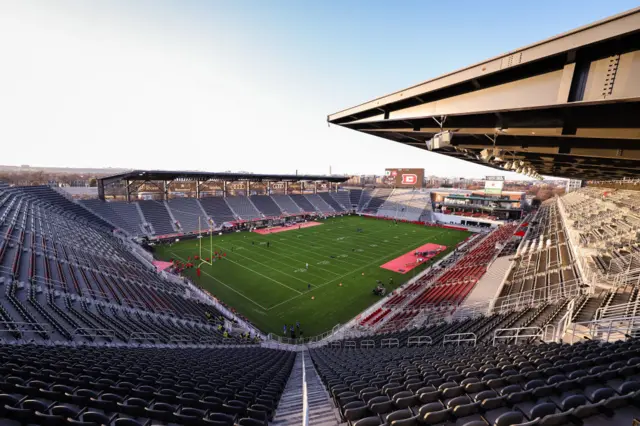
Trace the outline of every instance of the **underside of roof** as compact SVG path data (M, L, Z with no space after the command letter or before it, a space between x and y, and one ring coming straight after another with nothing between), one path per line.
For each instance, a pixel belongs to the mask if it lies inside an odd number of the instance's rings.
M640 8L638 8L400 91L330 115L327 120L331 123L408 145L500 169L528 170L537 174L589 180L601 180L640 176ZM434 135L450 135L444 143L427 145Z
M297 182L300 181L311 181L341 183L346 181L350 178L346 176L302 175L264 174L243 173L221 172L179 171L143 170L133 170L131 171L98 179L105 185L119 181L171 181L175 180L192 181L225 181L229 182L242 181L256 182L279 181Z

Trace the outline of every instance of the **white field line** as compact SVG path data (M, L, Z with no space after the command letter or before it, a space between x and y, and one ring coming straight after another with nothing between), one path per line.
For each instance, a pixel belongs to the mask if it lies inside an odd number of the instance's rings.
M229 251L229 247L224 246L218 243L218 247L226 249L226 253L232 253L236 255L240 256L260 265L277 272L290 277L305 284L309 284L308 280L304 280L295 276L289 274L283 271L256 260L254 257L241 254L236 251ZM277 262L287 266L291 268L291 265L281 262ZM277 261L272 259L268 259L271 261ZM225 259L230 260L229 257ZM335 275L339 274L334 273ZM211 250L206 250L209 251ZM233 262L236 263L238 262ZM251 268L246 268L249 269Z
M233 263L243 268L253 272L256 274L261 276L280 285L289 289L299 294L303 294L303 293L289 286L261 273L250 268L238 262L236 262L228 258L225 258L225 260ZM210 253L210 255L214 253L209 249L205 249ZM256 263L261 263L252 259L251 260ZM298 279L298 278L291 276L294 278ZM285 273L284 273L282 274L289 275ZM304 283L307 284L307 282Z
M242 297L254 304L262 309L268 312L268 308L266 308L256 302L245 295L239 292L230 286L226 284L217 278L209 274L205 271L200 271L221 284ZM176 255L173 251L171 253L176 257L184 261L185 259L180 256Z
M288 258L297 262L306 263L299 260L291 256L286 255L279 253L278 252L278 256L286 258ZM339 274L333 271L317 266L316 265L314 269L323 270L330 273L335 275L339 275ZM287 263L276 260L272 258L269 258L270 261L275 261L279 263L290 267L291 265ZM257 247L260 249L266 250L268 251L270 249L261 248L263 247ZM240 241L243 243L249 245L249 243L245 241Z
M351 256L357 256L365 259L359 259L362 260L369 261L375 257L373 257L364 255L359 252L355 252L351 251ZM287 244L280 241L279 244L287 245L291 247L301 251L310 252L317 255L317 252L309 251L311 250L301 248L291 244ZM356 266L358 265L338 258L334 258L333 260L349 264L351 266ZM331 243L335 243L334 239L329 237L321 238L316 236L315 238L320 239L327 240ZM369 245L370 244L375 242L376 244L380 242L379 240L369 240L369 237L363 237L370 241ZM295 241L297 245L298 244L296 240L287 241L291 243ZM323 244L322 247L325 248L329 247ZM385 231L379 231L376 233L383 232ZM397 246L400 244L392 244ZM363 244L361 241L359 244ZM388 242L383 244L389 244ZM375 233L369 234L371 235ZM380 245L377 246L380 247Z
M360 266L358 269L365 268L383 260L389 257L393 256L397 253L406 253L409 247L416 245L412 242L411 246L406 246L401 250L388 254L377 259L365 265ZM350 272L338 277L328 281L316 287L317 290L323 287L356 271L356 270ZM292 297L269 308L268 310L271 310L281 305L297 298L303 294L300 295Z
M287 242L279 241L278 240L278 244L281 244L292 248L296 250L309 253L316 256L320 253L307 249L303 248L297 245L289 244L294 241L293 240L289 241L287 239ZM335 260L346 264L350 266L356 266L356 265L347 261L340 259L335 258L331 260ZM322 248L328 248L327 246L323 245L322 244ZM308 245L303 245L304 247L308 247Z

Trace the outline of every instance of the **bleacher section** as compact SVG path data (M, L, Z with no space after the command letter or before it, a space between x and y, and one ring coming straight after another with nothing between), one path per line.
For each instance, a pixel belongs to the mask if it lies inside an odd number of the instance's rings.
M128 229L131 231L132 235L139 235L144 233L143 227L144 219L141 215L138 207L135 203L115 202L109 202L109 208L121 217L123 221L127 223Z
M209 229L208 217L205 214L197 199L193 198L177 198L166 201L175 219L179 222L181 231L186 233L193 232L204 231Z
M434 217L430 198L421 213L418 220L423 222L434 223L435 223L435 217Z
M224 339L222 332L217 329L219 313L211 305L190 297L186 286L164 278L152 266L141 263L118 238L113 237L110 232L93 225L103 223L100 219L87 217L88 212L81 207L84 217L76 216L77 209L67 209L69 203L58 204L58 197L35 198L32 190L19 187L0 189L0 286L5 288L0 293L0 319L3 323L0 339L24 341L67 341L97 343L189 343L244 342L237 335ZM209 323L205 317L207 311L212 314L213 323Z
M369 214L376 215L379 207L382 206L389 196L393 191L393 189L387 188L377 188L372 191L370 200L363 209L362 211Z
M574 247L578 249L579 258L577 259L589 281L597 284L637 282L640 265L640 235L637 231L640 227L640 191L585 187L561 197L559 207L563 212L568 233Z
M408 189L395 189L392 193L380 207L377 212L377 216L413 221L419 221L425 208L431 209L431 195L428 191Z
M304 195L298 194L292 194L294 195L290 195L290 197L300 208L303 212L311 213L316 211L315 207L314 207Z
M236 196L232 197L228 197L225 199L233 212L242 220L249 221L257 219L262 218L262 214L258 211L248 198L244 196Z
M303 211L288 195L272 195L272 198L284 214L288 214L290 215L300 213Z
M405 212L406 204L413 196L414 191L411 189L394 189L377 211L377 216L381 217L396 218L398 219L403 217Z
M296 358L295 352L258 348L220 348L214 349L172 348L47 347L32 345L16 346L0 345L0 358L3 363L3 372L0 414L2 424L75 425L103 425L126 426L153 425L266 425L272 418Z
M50 187L46 186L30 186L28 187L21 187L21 191L25 196L29 196L36 200L47 202L60 214L70 217L74 215L76 219L81 220L92 226L107 230L113 229L112 225L106 222L78 204L71 201Z
M498 315L442 324L393 336L381 335L366 339L376 348L365 347L362 340L354 342L355 348L323 348L312 350L310 354L321 378L346 424L362 426L395 425L440 425L481 426L540 425L544 426L582 424L590 426L610 424L631 425L640 414L640 372L639 367L640 343L636 341L605 343L590 341L574 345L553 343L536 345L531 343L517 346L490 346L442 345L444 336L475 329L478 336L492 336L485 332L523 317L522 313L514 312L505 316ZM433 345L408 345L410 336L429 336L433 341ZM384 339L397 339L401 347L380 348ZM390 347L395 340L387 341Z
M340 208L335 211L352 211L350 191L339 191L337 192L332 192L328 194L331 197L337 202ZM337 207L330 203L335 209Z
M124 231L133 236L142 235L142 230L141 226L142 220L135 206L125 203L110 203L95 199L89 200L81 200L78 202L85 207L111 223L115 227Z
M362 196L363 190L359 189L351 189L349 192L349 197L350 203L349 207L353 209L360 210L360 201Z
M455 306L462 302L485 272L488 264L497 253L496 244L502 242L511 237L515 228L515 225L503 225L473 248L452 267L448 268L444 274L440 275L435 282L410 302L409 307L414 308L427 307L427 308Z
M173 226L171 218L164 203L160 201L148 200L138 201L140 207L146 222L150 223L156 235L166 235L175 233L176 231Z
M433 222L431 215L425 214L425 210L429 212L431 211L431 193L427 191L415 191L412 198L407 202L403 218L404 220Z
M330 214L335 213L335 210L321 197L317 194L307 194L305 196L310 203L314 206L315 210L326 214Z
M436 268L430 269L427 273L384 304L376 314L369 317L359 323L358 327L362 329L373 329L379 332L398 330L418 321L428 320L434 316L442 316L451 315L461 305L480 279L486 272L489 264L499 252L499 246L512 237L516 224L507 224L496 229L486 236L477 236L467 242L467 248L459 250Z
M364 189L359 200L357 210L359 212L364 212L364 210L367 205L371 199L372 193L373 191L368 189Z
M336 199L334 195L337 193L321 192L317 194L336 212L345 212L346 210ZM347 199L348 199L348 195L349 194L343 193L346 194Z
M257 208L267 217L278 217L282 214L281 210L271 197L266 195L256 195L249 197L255 206Z
M525 239L517 250L512 267L508 274L500 296L504 298L500 303L508 303L508 298L513 295L512 300L516 298L521 301L524 296L534 300L543 300L548 298L550 292L557 292L561 291L564 297L575 296L579 291L578 272L574 265L574 261L567 240L560 215L557 208L557 201L553 199L544 203L529 224L529 229Z
M216 227L220 227L223 223L236 221L237 219L229 207L224 198L220 197L207 197L199 199L199 201L207 214L214 220Z

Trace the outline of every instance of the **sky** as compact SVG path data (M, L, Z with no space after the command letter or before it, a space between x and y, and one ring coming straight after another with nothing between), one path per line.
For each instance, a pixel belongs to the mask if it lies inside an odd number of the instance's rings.
M424 167L428 175L474 177L497 174L494 170L327 124L327 115L440 75L638 6L638 0L556 0L518 1L302 0L174 0L0 0L0 164L69 167L116 167L148 169L223 171L229 170L262 173L315 173L382 174L386 167Z

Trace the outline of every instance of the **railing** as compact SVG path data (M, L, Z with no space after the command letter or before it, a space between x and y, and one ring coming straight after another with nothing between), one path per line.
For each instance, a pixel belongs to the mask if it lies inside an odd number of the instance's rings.
M189 343L193 341L193 340L190 336L182 334L171 334L169 338L169 343L172 344Z
M329 346L332 348L340 348L341 346L341 342L339 341L333 341L329 343Z
M344 344L344 348L356 348L356 342L354 341L345 341Z
M508 341L513 339L515 341L513 343L517 345L518 343L518 339L524 339L525 341L534 338L538 339L543 340L545 333L542 328L538 327L520 327L516 328L509 328L497 329L494 331L493 342L493 347L501 339ZM514 332L514 334L499 335L504 332ZM524 331L527 334L523 334Z
M399 340L396 338L389 338L385 339L382 339L381 342L381 348L386 347L390 348L393 347L399 347Z
M598 340L607 342L625 339L627 338L640 336L640 316L633 317L604 319L586 322L572 323L563 336L563 340L572 343L583 340Z
M454 343L459 346L461 343L473 343L473 346L476 346L477 342L477 334L470 332L466 333L458 333L448 334L444 335L443 342L443 346L449 343Z
M103 337L105 336L111 338L115 338L115 334L113 330L101 328L76 328L72 333L73 336L86 337Z
M306 376L305 357L305 353L303 352L298 356L302 356L302 379L303 401L303 415L302 426L309 426L309 411L308 402L307 385Z
M375 348L375 341L373 340L362 340L360 343L360 348Z
M433 342L431 337L429 336L412 336L407 338L407 347L411 347L410 346L415 344L417 346L425 344L426 345L432 345Z
M149 340L155 340L159 339L159 334L154 332L135 332L130 335L130 340L138 341Z
M573 298L567 305L566 311L564 315L558 321L557 326L557 330L554 337L554 341L560 341L566 330L571 323L574 313L576 306L575 307L577 299Z
M496 298L493 304L493 313L503 313L537 305L545 302L549 302L553 303L563 299L573 298L582 293L592 291L592 288L585 286L581 279L574 280L539 289L531 290L513 295Z
M51 328L48 323L30 323L26 322L6 321L0 321L0 332L8 332L31 333L50 332Z
M640 299L636 299L638 300L622 304L611 305L604 307L598 308L594 317L595 320L617 318L631 317L635 317L639 313L640 309Z
M492 300L489 300L476 302L458 307L452 315L452 319L460 319L471 318L483 315L489 314Z

